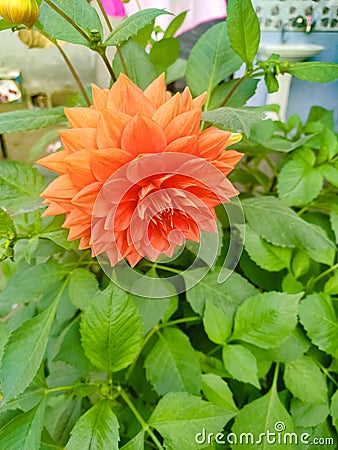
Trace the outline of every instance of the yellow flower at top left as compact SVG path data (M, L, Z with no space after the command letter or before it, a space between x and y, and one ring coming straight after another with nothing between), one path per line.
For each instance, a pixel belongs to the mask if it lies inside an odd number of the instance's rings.
M39 6L36 0L0 0L0 16L8 22L14 25L25 25L29 28L32 28L39 17Z

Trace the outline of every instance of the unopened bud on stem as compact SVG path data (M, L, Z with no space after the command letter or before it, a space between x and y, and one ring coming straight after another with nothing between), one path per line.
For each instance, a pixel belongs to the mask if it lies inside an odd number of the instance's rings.
M25 25L29 28L32 28L39 17L39 6L36 0L0 0L0 14L6 21L15 25Z

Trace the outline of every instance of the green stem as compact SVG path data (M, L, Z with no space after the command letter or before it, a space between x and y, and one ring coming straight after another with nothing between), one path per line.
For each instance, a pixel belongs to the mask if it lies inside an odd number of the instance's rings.
M192 316L194 317L189 317L175 320L164 323L158 326L159 329L164 328L168 326L172 326L178 324L184 323L199 322L202 320L201 317L197 316Z
M277 384L279 372L279 363L276 363L274 375L272 387L276 389L277 391Z
M106 50L103 50L102 47L98 50L98 52L106 66L111 77L113 82L116 82L116 77L111 65L106 55Z
M66 54L56 40L55 40L54 44L62 56L71 73L77 84L84 98L87 105L87 106L91 106L91 103L87 93L81 80L79 76L71 62Z
M97 0L97 3L99 7L103 17L107 25L109 32L111 33L113 30L111 23L105 10L102 4L101 0Z
M164 448L154 433L135 407L131 400L128 396L126 392L120 387L118 387L118 391L125 402L136 418L142 427L142 428L145 432L149 434L153 441L156 445L158 450L164 450Z
M312 284L313 285L319 281L321 279L335 270L338 269L338 263L323 272L315 278L313 279Z
M297 212L297 216L298 215L300 216L309 209L309 206L305 206Z
M316 361L316 363L318 366L323 372L327 377L328 378L332 381L335 386L338 387L338 383L337 382L325 367L318 361Z
M229 92L223 101L221 105L221 107L224 107L227 103L234 93L238 88L241 84L247 77L245 74L244 76L238 79L238 80L233 87Z
M64 391L68 391L80 386L98 386L102 383L85 383L79 384L78 382L78 384L62 386L58 387L50 388L46 388L45 390L45 394L47 395L52 393L56 393Z
M92 41L91 40L90 38L75 22L56 5L52 2L49 0L44 0L46 4L47 4L61 16L79 32L84 39L88 42Z
M119 58L120 58L124 73L128 76L128 71L127 67L126 62L122 53L120 46L116 46L117 54L118 52Z
M142 9L142 8L140 4L139 0L135 0L138 8L140 12Z

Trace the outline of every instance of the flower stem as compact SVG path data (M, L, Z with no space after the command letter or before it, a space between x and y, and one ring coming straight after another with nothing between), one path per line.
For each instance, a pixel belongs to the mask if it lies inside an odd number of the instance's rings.
M120 387L119 386L118 391L119 393L125 402L136 418L142 427L142 428L145 432L149 434L153 441L155 443L158 450L164 450L164 448L154 433L135 407L131 400L128 396L126 392Z
M139 1L139 0L135 0L138 8L140 12L142 9L141 5Z
M55 39L54 44L62 56L71 73L79 88L82 94L87 105L88 106L92 105L91 104L90 100L83 84L79 76L70 60L62 48Z
M246 76L242 76L244 77L239 78L237 82L235 83L233 87L229 92L223 101L221 105L221 107L224 107L228 102L234 93L245 79L246 79Z
M100 55L107 68L109 73L111 77L113 82L116 82L116 77L111 65L106 55L106 51L101 48L100 49L98 52Z
M338 269L338 263L323 272L315 278L313 279L312 284L313 285L319 281L321 279L335 270Z

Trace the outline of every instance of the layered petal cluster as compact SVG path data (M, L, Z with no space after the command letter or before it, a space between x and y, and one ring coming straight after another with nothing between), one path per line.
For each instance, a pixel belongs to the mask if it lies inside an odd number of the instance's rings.
M238 193L226 177L243 155L226 147L240 140L240 135L211 127L203 131L200 130L201 113L206 94L193 99L188 89L173 96L166 90L164 74L160 76L143 92L123 74L110 90L93 87L93 105L89 108L73 108L65 110L71 129L60 131L64 149L39 160L38 164L60 174L42 194L48 207L44 215L67 214L63 227L69 229L69 240L80 239L80 249L91 248L93 256L106 252L113 266L124 257L133 266L145 256L154 261L160 253L169 255L186 239L199 241L201 231L215 231L215 221L214 206L225 202Z

